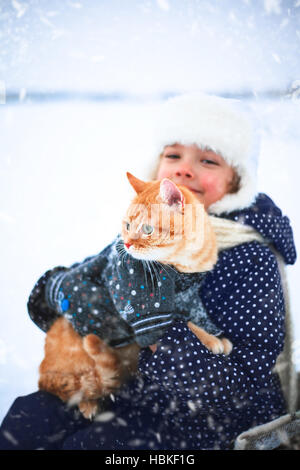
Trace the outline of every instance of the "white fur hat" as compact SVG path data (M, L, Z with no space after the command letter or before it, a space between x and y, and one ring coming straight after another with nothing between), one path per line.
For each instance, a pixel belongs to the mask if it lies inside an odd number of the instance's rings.
M168 100L160 105L155 117L152 139L154 155L160 155L164 147L176 143L187 145L195 144L202 148L208 147L223 157L227 163L236 169L240 178L240 190L234 194L227 194L220 200L210 206L209 213L218 214L243 209L253 203L257 193L256 186L257 159L259 151L259 137L256 123L253 114L240 101L213 96L200 93L192 93L177 96Z

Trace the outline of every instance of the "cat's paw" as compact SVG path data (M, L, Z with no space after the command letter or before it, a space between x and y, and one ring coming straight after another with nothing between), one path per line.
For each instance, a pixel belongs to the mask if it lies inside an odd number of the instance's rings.
M208 349L215 354L222 354L229 355L232 350L233 346L231 342L231 341L224 337L220 339L211 335L210 336L209 340L205 344Z
M224 346L223 342L219 339L215 337L213 337L209 339L206 344L205 344L208 349L215 354L220 354L224 353Z
M230 340L224 337L221 340L223 344L224 350L223 349L223 354L228 355L230 354L233 348L233 345Z
M97 400L90 400L86 401L81 401L78 406L80 410L80 411L85 418L88 419L92 420L96 415L98 412L98 404Z

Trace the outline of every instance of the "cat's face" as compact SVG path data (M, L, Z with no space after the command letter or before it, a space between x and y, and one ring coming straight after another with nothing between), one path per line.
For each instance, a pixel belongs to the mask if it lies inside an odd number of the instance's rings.
M195 221L192 215L185 218L188 208L193 208L196 199L195 196L188 191L178 187L171 181L167 179L160 181L150 182L146 183L136 178L128 173L127 175L130 182L137 194L128 209L122 223L122 236L125 248L132 256L139 259L152 260L163 260L167 258L172 250L186 239L187 233L192 227ZM200 211L204 211L203 205L197 201L197 207Z

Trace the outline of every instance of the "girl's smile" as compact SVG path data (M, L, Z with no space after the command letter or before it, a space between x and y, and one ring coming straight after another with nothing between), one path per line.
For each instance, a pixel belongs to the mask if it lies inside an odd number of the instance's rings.
M229 192L235 173L234 169L218 154L210 150L206 149L202 150L196 145L182 145L176 144L165 147L161 156L157 175L157 179L169 178L175 183L183 185L195 193L198 198L204 205L206 209L212 204L220 199Z

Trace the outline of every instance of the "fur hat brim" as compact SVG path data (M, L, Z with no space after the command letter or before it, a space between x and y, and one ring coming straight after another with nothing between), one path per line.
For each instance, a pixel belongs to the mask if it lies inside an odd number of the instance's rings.
M252 113L239 101L198 93L193 93L174 97L160 105L158 111L153 128L153 151L156 156L160 155L166 145L178 143L185 145L195 144L202 148L208 148L221 155L229 165L236 170L240 178L240 188L237 193L227 194L219 201L210 206L209 212L217 215L242 209L252 204L257 193L256 184L257 160L259 149L259 140L258 127Z

